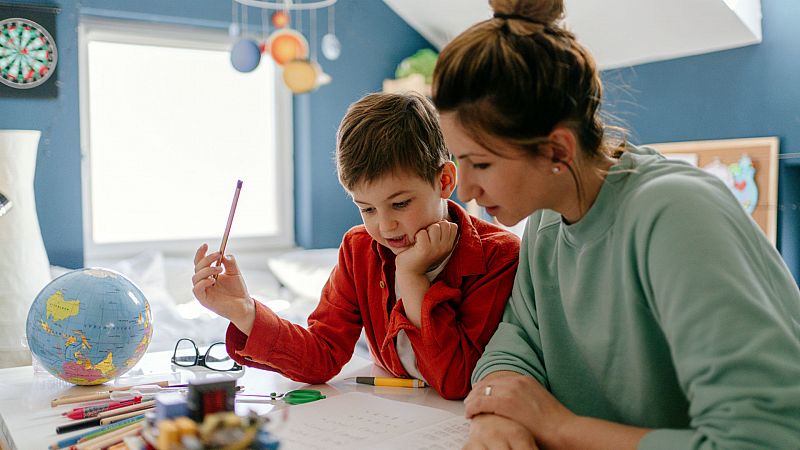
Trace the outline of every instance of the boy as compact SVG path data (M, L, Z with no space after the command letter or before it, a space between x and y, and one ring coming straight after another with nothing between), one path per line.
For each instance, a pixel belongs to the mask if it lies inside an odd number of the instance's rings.
M396 376L422 379L447 399L463 398L470 390L470 374L500 319L513 282L518 258L519 238L491 224L467 215L459 205L448 200L456 185L456 169L445 147L434 108L425 98L417 95L369 94L351 106L342 121L337 134L336 162L340 181L360 210L364 224L348 230L340 246L338 262L322 292L320 303L308 320L308 329L281 319L266 307L250 298L233 256L225 257L222 268L210 266L219 256L217 252L206 255L207 245L202 245L195 256L194 295L206 307L231 321L226 338L228 353L240 364L276 371L292 379L313 384L324 383L337 374L350 357L363 326L374 362Z

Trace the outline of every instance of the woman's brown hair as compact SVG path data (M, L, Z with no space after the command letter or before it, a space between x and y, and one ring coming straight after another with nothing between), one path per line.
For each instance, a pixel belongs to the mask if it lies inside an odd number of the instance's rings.
M454 112L458 121L478 143L486 144L486 137L501 139L534 155L540 154L539 145L548 142L547 136L557 125L568 126L576 135L584 155L590 160L611 154L604 142L604 129L599 110L602 94L602 84L592 56L570 33L557 24L564 14L563 0L489 0L495 14L493 18L476 24L449 43L440 54L433 76L433 101L439 112Z

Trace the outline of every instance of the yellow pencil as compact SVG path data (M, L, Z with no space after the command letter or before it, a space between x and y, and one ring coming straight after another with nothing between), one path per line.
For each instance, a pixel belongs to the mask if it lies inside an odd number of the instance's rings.
M423 388L428 386L424 381L416 379L395 378L385 377L355 377L357 383L379 386L395 387L418 388Z

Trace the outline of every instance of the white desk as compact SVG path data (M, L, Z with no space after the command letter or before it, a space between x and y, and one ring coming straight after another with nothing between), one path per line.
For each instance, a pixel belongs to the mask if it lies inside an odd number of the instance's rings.
M65 405L53 408L49 403L56 397L101 391L108 388L113 383L89 387L77 387L45 373L35 373L31 366L0 370L0 448L7 450L25 450L44 449L60 440L87 431L83 430L57 435L55 431L56 426L70 422L60 415L76 405ZM388 399L413 403L445 410L457 414L463 414L464 408L462 401L446 401L433 389L394 388L359 385L345 378L356 376L388 376L385 372L370 361L355 355L335 378L325 385L313 386L328 396L357 391L376 395ZM138 364L128 373L140 376L123 376L126 382L118 385L144 384L160 379L169 378L171 383L184 383L191 379L207 376L218 376L219 373L197 368L178 368L170 364L171 352L147 353ZM245 386L245 393L258 394L267 394L271 392L284 392L306 386L271 372L246 367L244 375L236 383ZM237 402L236 407L239 414L254 410L259 413L266 413L275 408L287 407L280 404Z

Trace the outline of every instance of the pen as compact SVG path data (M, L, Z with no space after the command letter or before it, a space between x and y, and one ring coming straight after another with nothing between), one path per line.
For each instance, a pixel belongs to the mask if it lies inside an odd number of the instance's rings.
M218 268L222 263L227 242L231 227L239 197L243 182L242 180L237 180L237 184L234 195L226 226L219 251L220 255L216 263ZM213 277L216 281L218 275L214 273Z
M138 396L127 400L119 401L115 401L94 405L75 408L68 412L63 413L63 415L71 419L83 419L97 416L99 413L132 405L142 402L142 396Z
M428 386L424 381L416 379L393 378L387 377L355 377L357 383L379 386L397 387L418 388L423 388Z

